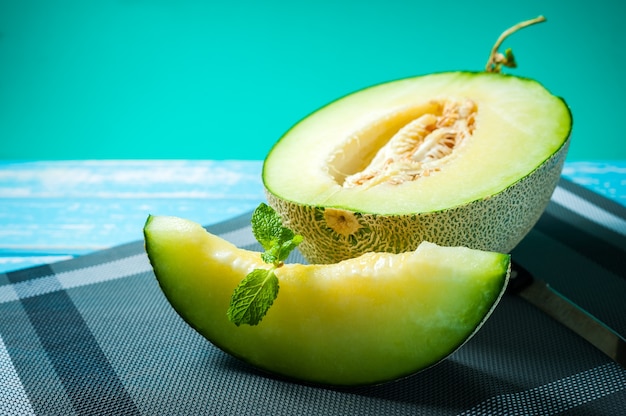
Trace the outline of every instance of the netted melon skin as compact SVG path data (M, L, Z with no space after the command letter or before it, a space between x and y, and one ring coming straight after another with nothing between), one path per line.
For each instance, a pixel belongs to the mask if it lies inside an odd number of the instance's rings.
M356 257L364 253L376 251L397 253L415 250L422 241L428 241L445 246L463 246L475 249L508 253L524 238L537 222L547 206L559 180L570 142L569 138L561 148L529 174L500 192L484 199L477 200L461 206L439 211L406 215L382 215L345 211L345 215L361 224L357 232L346 235L336 232L328 224L325 217L325 207L303 205L282 199L266 189L267 202L280 214L285 225L305 237L299 248L306 261L315 264L329 264Z

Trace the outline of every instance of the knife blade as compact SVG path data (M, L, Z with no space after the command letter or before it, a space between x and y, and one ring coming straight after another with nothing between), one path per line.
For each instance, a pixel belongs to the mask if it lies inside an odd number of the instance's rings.
M626 339L610 327L543 281L536 278L527 270L517 263L513 262L509 284L507 288L507 293L516 294L583 338L626 369Z

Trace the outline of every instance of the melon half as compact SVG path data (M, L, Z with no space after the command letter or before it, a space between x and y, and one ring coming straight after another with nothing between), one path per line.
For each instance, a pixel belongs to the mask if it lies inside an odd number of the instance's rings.
M269 204L279 213L287 226L305 238L299 249L311 263L333 263L369 252L403 252L415 250L423 240L446 246L461 246L504 253L510 252L535 224L546 207L559 179L568 148L572 119L567 104L534 80L496 73L449 72L422 76L385 83L350 94L320 109L293 126L274 146L266 157L263 168L263 180Z

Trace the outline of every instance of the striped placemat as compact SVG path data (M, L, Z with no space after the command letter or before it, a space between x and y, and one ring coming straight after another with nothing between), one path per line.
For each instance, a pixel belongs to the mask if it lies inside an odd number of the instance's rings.
M574 334L517 297L507 295L478 334L444 362L408 378L379 386L337 389L295 383L261 373L217 349L187 326L167 303L153 276L141 240L66 261L0 274L0 415L90 415L117 414L169 415L413 415L553 414L606 415L623 414L626 408L626 371ZM513 259L619 331L626 335L626 208L563 178L540 222L513 252ZM243 247L256 249L247 214L210 227L211 231Z

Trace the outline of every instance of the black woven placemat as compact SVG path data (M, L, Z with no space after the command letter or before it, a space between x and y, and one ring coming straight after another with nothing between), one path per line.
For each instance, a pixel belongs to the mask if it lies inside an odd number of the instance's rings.
M263 374L217 349L187 326L167 303L155 280L140 241L66 261L0 275L0 415L174 415L475 415L492 414L549 415L553 414L606 415L626 414L626 370L614 363L596 349L519 298L507 295L479 333L448 359L434 367L402 380L378 386L349 389L334 389L300 384ZM562 179L549 206L536 227L512 253L515 260L622 333L626 335L626 208ZM257 248L249 226L249 214L208 228L241 247Z

